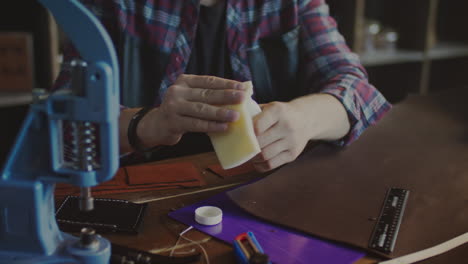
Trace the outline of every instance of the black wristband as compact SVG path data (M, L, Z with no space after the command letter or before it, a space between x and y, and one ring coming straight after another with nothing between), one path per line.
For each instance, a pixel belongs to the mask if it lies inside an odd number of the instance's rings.
M151 110L154 108L152 107L146 106L148 107L144 107L134 114L129 123L127 133L128 141L131 147L137 152L145 152L149 150L152 150L154 148L144 149L139 138L137 134L137 127L142 118Z

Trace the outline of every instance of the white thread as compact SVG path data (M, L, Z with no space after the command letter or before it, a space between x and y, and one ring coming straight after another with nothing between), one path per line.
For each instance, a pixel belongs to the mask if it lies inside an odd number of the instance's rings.
M447 241L433 247L429 248L413 253L387 261L379 262L379 264L409 264L424 260L441 254L466 243L468 243L468 233L464 234Z
M170 252L169 256L172 257L175 250L180 240L181 236L179 235L177 240L175 244Z
M209 260L208 255L204 247L199 243L195 241L189 239L183 236L179 236L182 238L190 242L195 244L200 247L200 248L204 254L206 264L210 264Z
M185 255L190 254L195 252L195 248L193 248L188 251L179 251L174 254L182 255ZM189 243L188 245L190 245Z
M205 249L201 244L201 243L194 241L188 238L183 236L185 234L192 229L193 229L193 226L189 226L189 227L180 233L178 238L169 255L169 256L173 256L175 250L181 238L182 238L193 244L197 245L202 250L205 260L206 264L210 264L209 260L208 255Z
M180 233L179 236L182 236L193 228L193 226L191 226L189 227Z
M178 238L170 253L170 256L172 256L180 240L180 239L183 235L184 234L189 231L194 227L192 226L190 226L184 230L180 233L179 234Z
M175 250L174 255L179 254L177 255L184 254L184 252L180 250L194 245L192 243L188 243L182 244L178 243L180 244L176 247L176 252ZM155 254L159 254L164 252L168 252L169 253L174 247L175 246L170 246L170 247L154 249L153 249L148 252ZM198 243L202 244L207 242L211 240L211 237L207 237L203 239L198 241ZM192 252L196 249L193 249L189 252ZM185 253L185 254L189 254L187 253Z

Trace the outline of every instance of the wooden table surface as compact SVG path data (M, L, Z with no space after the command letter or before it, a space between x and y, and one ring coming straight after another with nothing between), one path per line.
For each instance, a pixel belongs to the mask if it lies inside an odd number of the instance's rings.
M202 187L186 189L178 189L158 191L149 191L134 193L127 193L97 196L102 197L124 199L135 202L149 202L148 209L140 233L136 235L107 234L102 236L107 238L114 243L163 255L168 255L176 243L179 233L186 229L186 225L172 219L168 215L169 212L208 198L223 191L256 178L266 176L265 174L252 173L248 174L223 178L211 172L206 170L207 166L218 163L216 157L213 153L203 153L203 154L156 162L157 163L166 163L186 161L191 161L199 169L201 174L208 184ZM225 263L223 264L237 263L235 257L231 244L226 243L196 230L192 230L184 235L186 237L201 244L207 252L210 263ZM184 252L199 252L200 248L196 245L192 244L182 239L178 244L174 256L182 256ZM365 257L354 264L365 264L376 263L375 259ZM203 256L198 263L205 263Z

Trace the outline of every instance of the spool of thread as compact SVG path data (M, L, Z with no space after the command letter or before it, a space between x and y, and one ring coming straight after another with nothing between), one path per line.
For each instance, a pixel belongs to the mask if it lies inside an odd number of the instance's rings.
M200 224L205 225L214 225L219 224L222 220L222 211L220 208L212 206L204 206L197 208L195 211L195 221Z

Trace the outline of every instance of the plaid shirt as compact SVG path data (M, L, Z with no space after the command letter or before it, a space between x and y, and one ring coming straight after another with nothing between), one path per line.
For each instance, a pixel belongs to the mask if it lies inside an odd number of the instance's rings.
M346 109L351 123L351 131L339 144L346 145L355 140L365 129L379 120L391 107L384 97L368 81L366 73L359 60L358 56L350 51L343 38L337 30L335 21L330 17L328 7L323 0L227 0L226 30L228 47L234 79L240 81L252 80L247 58L247 50L259 44L259 39L291 30L300 24L301 54L305 54L305 70L312 92L328 93L339 99ZM199 0L81 0L101 21L115 41L121 31L147 42L169 55L169 60L156 102L160 103L166 90L185 69L188 63L198 18ZM64 69L57 81L57 87L65 84L69 76ZM65 55L65 62L78 54L71 48Z

